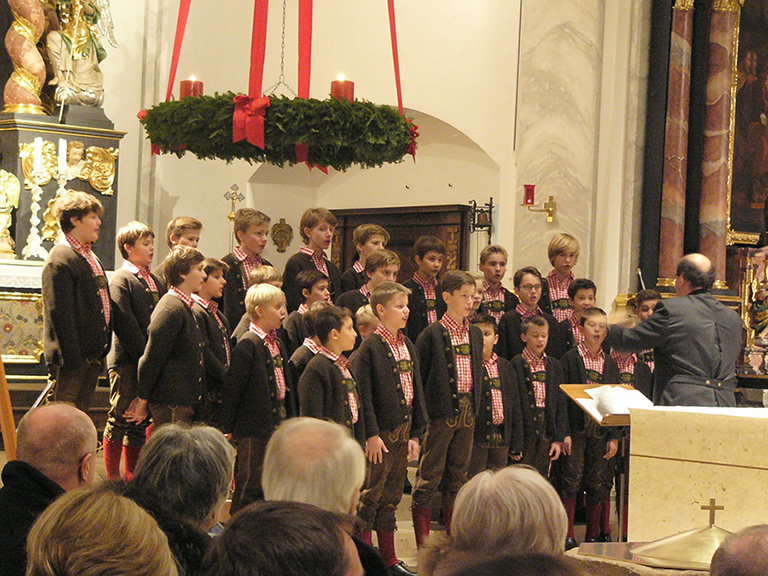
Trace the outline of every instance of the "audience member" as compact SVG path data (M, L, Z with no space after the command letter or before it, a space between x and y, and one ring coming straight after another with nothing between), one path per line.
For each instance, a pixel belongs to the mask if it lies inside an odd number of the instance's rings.
M52 403L29 411L21 420L18 427L17 460L8 462L2 470L2 487L0 491L0 572L3 576L24 576L26 563L25 540L33 523L52 501L65 492L90 483L94 477L97 434L93 423L87 415L69 404Z
M711 562L710 571L711 576L763 576L768 573L768 525L764 524L748 527L728 537L721 544L714 554Z
M515 466L496 471L486 471L479 474L464 485L457 496L453 515L451 536L436 533L428 539L420 554L419 573L427 576L450 575L481 560L509 554L532 552L554 555L562 554L567 530L567 518L561 501L553 487L536 470L523 466Z
M135 503L112 490L108 483L103 485L75 490L61 497L45 510L31 529L27 546L29 561L27 576L177 576L178 572L165 535L150 515Z
M267 446L262 479L264 493L266 500L294 501L312 505L328 511L343 514L355 514L366 471L365 456L360 445L341 424L311 418L294 418L286 421L276 430ZM358 537L352 536L367 576L389 576L389 570L377 551Z
M569 558L535 553L529 554L511 555L491 560L487 560L458 572L455 576L589 576L587 572L580 568L577 562Z
M348 532L348 527L344 517L309 505L292 502L260 502L245 508L232 519L223 532L213 543L205 559L203 575L208 576L332 576L362 576L364 572Z

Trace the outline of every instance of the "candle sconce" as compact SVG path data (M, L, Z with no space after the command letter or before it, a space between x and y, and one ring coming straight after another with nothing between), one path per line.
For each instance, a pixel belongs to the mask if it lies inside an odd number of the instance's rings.
M531 184L526 184L524 187L524 196L522 206L527 207L528 210L532 212L539 212L547 214L547 222L552 223L554 219L554 214L557 209L557 203L552 195L549 196L547 201L543 205L543 207L538 207L535 203L535 185Z
M493 225L493 198L491 197L489 201L483 205L478 206L477 202L474 200L469 201L470 211L470 233L473 233L478 230L484 230L487 232L490 244Z

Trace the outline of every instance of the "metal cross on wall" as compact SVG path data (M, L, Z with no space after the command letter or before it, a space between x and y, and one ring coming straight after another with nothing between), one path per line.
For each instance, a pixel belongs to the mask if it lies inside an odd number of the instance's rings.
M716 506L716 501L714 498L710 498L708 506L704 505L700 507L703 510L709 510L709 525L714 527L715 523L715 515L717 510L724 510L724 506Z
M236 208L236 204L243 201L245 197L241 192L240 194L238 185L236 183L232 185L230 189L223 194L224 198L231 203L231 212L228 216L229 220L234 223ZM230 251L232 251L234 247L234 232L230 239Z

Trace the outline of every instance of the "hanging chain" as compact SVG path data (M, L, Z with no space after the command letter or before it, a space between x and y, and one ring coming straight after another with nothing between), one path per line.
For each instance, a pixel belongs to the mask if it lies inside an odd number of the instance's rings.
M265 93L272 95L280 86L284 86L295 98L297 95L293 90L285 81L285 49L286 27L287 15L286 17L287 5L287 0L283 0L282 19L281 44L281 50L280 73L278 78L278 82L267 89Z

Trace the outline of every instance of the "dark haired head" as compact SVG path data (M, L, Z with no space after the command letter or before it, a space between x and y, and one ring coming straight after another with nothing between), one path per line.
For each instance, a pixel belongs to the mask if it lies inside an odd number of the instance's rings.
M344 517L306 504L291 502L259 502L243 509L232 518L220 536L213 540L204 559L201 573L206 576L281 576L289 573L295 576L343 576L350 567L345 534L347 521Z
M456 270L452 270L447 272L446 272L441 282L441 288L443 292L453 293L459 290L466 285L476 286L476 281L470 274L464 271Z
M569 285L568 291L569 299L574 300L576 295L579 290L587 290L591 289L595 295L597 291L595 283L592 280L584 278L577 278Z
M540 271L536 268L532 266L528 266L520 269L516 271L513 277L513 284L515 288L519 288L525 275L532 275L536 277L541 281L542 277Z
M312 304L304 314L303 313L302 319L307 337L311 338L316 336L315 321L316 315L324 308L332 305L329 301L322 300Z
M414 245L414 254L420 258L423 259L429 251L433 251L443 255L445 255L447 251L445 244L438 238L434 236L426 235L418 238Z
M700 254L688 254L681 259L677 266L676 275L681 277L688 282L693 290L703 289L709 292L712 288L716 279L716 272L714 264L707 258Z
M526 334L531 326L544 327L549 327L547 320L542 316L537 314L533 316L527 317L522 319L521 324L521 333Z
M587 309L583 314L580 321L581 326L584 326L587 319L591 317L599 316L603 316L603 317L607 316L606 312L602 309L597 307L593 307Z
M303 293L304 289L311 293L314 286L319 282L325 280L329 280L328 276L316 269L304 270L298 273L296 277L296 284L299 290L299 293L303 296L303 300L307 300Z
M183 276L187 275L193 267L203 262L205 257L201 252L194 248L187 246L180 245L173 248L163 264L163 268L167 282L171 286L177 287L182 284L184 280Z
M661 300L662 298L661 294L657 290L653 289L644 289L637 293L634 299L634 304L635 308L639 308L644 302L657 300Z
M488 314L477 314L470 322L474 325L492 326L495 334L498 332L498 328L496 320L494 317Z
M229 269L229 265L222 261L214 258L205 258L203 261L203 269L207 276L209 276L216 272L221 272L225 275Z
M329 336L332 330L340 331L343 326L345 318L352 318L350 310L346 308L341 308L334 305L330 305L319 310L314 317L315 332L321 343L324 345L328 342Z

